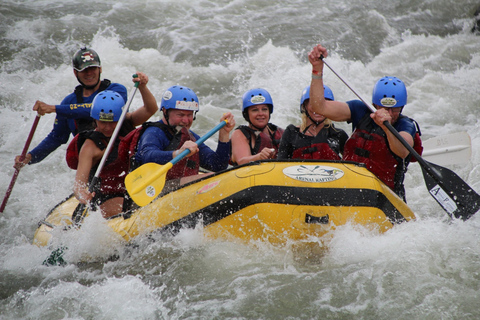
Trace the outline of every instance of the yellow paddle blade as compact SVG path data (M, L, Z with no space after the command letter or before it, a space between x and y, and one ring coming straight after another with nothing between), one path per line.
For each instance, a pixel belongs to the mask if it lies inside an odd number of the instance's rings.
M135 203L140 206L145 206L158 196L161 192L165 184L166 174L173 165L169 162L163 166L155 163L148 163L141 166L127 175L125 179L125 186L130 196Z

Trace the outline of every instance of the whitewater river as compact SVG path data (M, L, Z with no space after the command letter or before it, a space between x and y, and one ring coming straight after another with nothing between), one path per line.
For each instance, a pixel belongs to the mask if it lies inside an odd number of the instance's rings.
M159 101L163 90L174 84L186 85L196 91L200 100L200 112L192 128L201 135L217 124L222 113L229 110L235 114L238 124L244 124L240 109L242 92L254 87L265 87L272 95L275 107L271 122L284 127L299 120L299 101L302 90L311 80L307 54L314 44L321 43L330 50L329 64L361 94L369 99L374 83L384 75L394 75L406 81L409 97L403 113L419 121L424 139L465 130L472 138L472 157L466 164L448 166L480 193L480 35L471 31L479 0L422 0L399 1L319 0L190 0L85 0L2 0L0 4L0 192L2 200L14 171L12 167L14 156L21 153L35 116L31 110L36 100L58 104L77 84L71 68L71 55L83 45L91 46L101 55L104 77L123 84L132 92L131 75L141 70L150 77L149 85ZM418 164L411 164L406 179L408 204L416 214L418 220L400 225L382 235L353 226L340 227L333 236L329 251L322 256L293 250L294 245L278 248L263 243L245 244L203 239L201 229L182 232L173 239L158 239L155 243L139 240L136 247L126 247L98 216L88 217L87 226L75 234L65 258L70 262L64 267L46 267L41 264L51 250L31 245L37 224L53 206L70 194L75 173L67 167L64 159L66 146L62 147L39 164L28 166L21 171L5 211L0 216L0 319L480 319L480 215L465 222L451 220L428 193ZM353 93L332 73L326 70L324 78L338 100L355 99ZM52 128L55 115L41 117L32 143L35 147ZM139 94L133 101L132 110L142 105ZM114 252L119 256L116 261L106 261ZM215 136L206 144L215 146ZM348 125L339 124L350 133Z

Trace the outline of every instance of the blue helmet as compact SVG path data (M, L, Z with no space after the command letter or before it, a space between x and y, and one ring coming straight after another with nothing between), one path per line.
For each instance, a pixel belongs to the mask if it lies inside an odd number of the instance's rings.
M242 106L242 112L243 116L248 123L249 121L247 109L252 106L257 105L264 104L268 106L270 111L270 114L273 113L273 102L271 97L267 90L260 88L255 88L257 89L252 89L245 92L242 98L243 103Z
M305 101L306 100L310 98L310 86L308 86L303 90L300 103L300 111L303 112L303 105ZM334 101L334 97L333 92L328 86L324 85L324 98L327 100Z
M389 77L387 76L380 79L376 84L373 90L372 103L381 107L403 107L407 102L407 92L406 87L402 80L401 80L396 77Z
M97 94L92 103L92 106L90 112L91 117L97 120L108 122L116 122L120 119L125 102L122 96L118 93L114 91L109 90L105 90Z
M161 104L161 108L166 110L170 109L189 110L196 112L199 111L199 103L197 95L189 88L184 86L172 86L166 90L162 96Z

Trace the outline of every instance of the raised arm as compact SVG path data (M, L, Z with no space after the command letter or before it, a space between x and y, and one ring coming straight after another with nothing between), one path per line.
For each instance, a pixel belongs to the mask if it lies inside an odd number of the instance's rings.
M126 117L131 119L134 125L137 126L142 124L147 121L150 117L154 115L158 109L158 106L155 98L147 86L148 81L148 77L145 73L141 72L137 72L138 78L133 78L133 82L139 82L138 88L142 96L143 101L144 105L136 110L126 115Z
M323 75L324 64L322 59L327 57L328 54L327 49L320 45L316 45L308 55L309 60L312 66L312 77L310 89L310 103L314 112L321 114L330 119L336 121L345 121L350 120L351 116L350 110L347 103L338 101L328 101L324 98Z

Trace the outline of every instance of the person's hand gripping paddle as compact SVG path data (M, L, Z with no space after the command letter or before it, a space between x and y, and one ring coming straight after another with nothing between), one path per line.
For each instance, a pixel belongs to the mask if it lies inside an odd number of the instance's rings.
M128 174L125 179L125 185L128 192L133 201L140 206L145 206L160 194L164 187L167 173L174 165L190 153L188 148L181 153L165 165L161 165L156 163L146 163ZM197 145L201 145L209 138L227 124L227 120L224 120L208 132L196 142Z
M388 121L385 121L384 124L391 133L396 137L418 162L421 166L426 186L433 198L437 201L450 217L460 218L463 220L467 220L480 209L480 196L470 186L451 170L426 161L415 151ZM319 57L327 67L373 112L377 111L372 105L368 103L347 84L345 80L336 73L325 61L324 56Z

